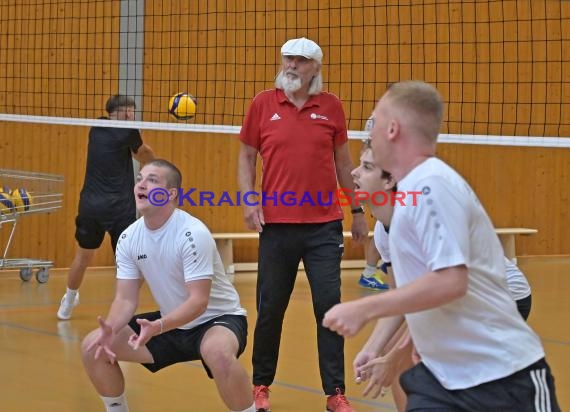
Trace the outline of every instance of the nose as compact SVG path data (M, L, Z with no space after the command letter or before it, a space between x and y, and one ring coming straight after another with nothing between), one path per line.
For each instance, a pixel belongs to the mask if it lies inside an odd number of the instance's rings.
M351 176L354 178L356 178L358 174L358 171L359 167L357 167L351 171Z
M289 69L295 69L297 64L297 59L293 57L291 57L286 60L286 67Z

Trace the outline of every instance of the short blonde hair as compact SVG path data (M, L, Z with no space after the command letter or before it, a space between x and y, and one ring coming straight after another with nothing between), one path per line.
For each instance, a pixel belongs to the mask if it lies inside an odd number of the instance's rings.
M400 108L413 113L413 115L420 117L419 122L421 125L417 128L431 139L436 140L443 120L444 105L442 96L434 86L422 81L411 80L395 83L390 85L386 94L386 97L394 107Z

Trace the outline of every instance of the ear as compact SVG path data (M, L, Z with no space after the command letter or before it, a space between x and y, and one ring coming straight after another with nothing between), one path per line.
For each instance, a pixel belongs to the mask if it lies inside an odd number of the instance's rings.
M170 198L176 198L178 194L178 189L176 188L172 188L168 189L168 190Z
M388 131L388 136L389 140L391 140L395 138L399 133L400 129L400 125L398 121L394 119L389 122Z
M396 181L395 180L391 175L386 181L384 185L384 191L389 192L391 192L396 185Z

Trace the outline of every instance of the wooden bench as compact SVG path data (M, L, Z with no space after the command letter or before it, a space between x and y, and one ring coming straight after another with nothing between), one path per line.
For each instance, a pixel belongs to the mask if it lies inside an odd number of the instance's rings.
M258 239L260 235L256 232L240 232L238 233L214 233L212 234L223 263L227 274L232 275L234 274L236 270L233 258L233 240Z
M259 238L259 234L255 232L241 232L233 233L229 232L227 233L212 233L214 238L223 263L227 273L232 276L238 270L254 271L257 270L257 263L247 263L235 264L233 258L233 240L254 240ZM538 233L537 229L524 228L497 228L495 230L501 242L506 257L516 262L516 248L515 237L518 235L530 235ZM342 235L346 238L351 238L351 232L345 230ZM371 230L368 235L372 238L373 234Z
M500 240L503 247L505 256L516 263L517 257L516 250L516 246L515 239L516 235L530 235L535 234L539 231L537 229L525 228L496 228L495 230Z

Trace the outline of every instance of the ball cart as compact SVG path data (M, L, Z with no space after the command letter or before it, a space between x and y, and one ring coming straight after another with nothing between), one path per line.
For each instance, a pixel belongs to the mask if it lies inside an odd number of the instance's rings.
M20 278L24 281L29 281L35 275L37 282L44 283L49 280L49 269L54 265L51 261L42 259L22 258L8 258L9 251L17 229L19 220L26 216L34 214L51 213L62 207L63 176L58 175L7 169L0 169L0 230L6 225L11 226L9 233L1 233L2 237L6 242L3 254L0 260L0 269L19 269Z

